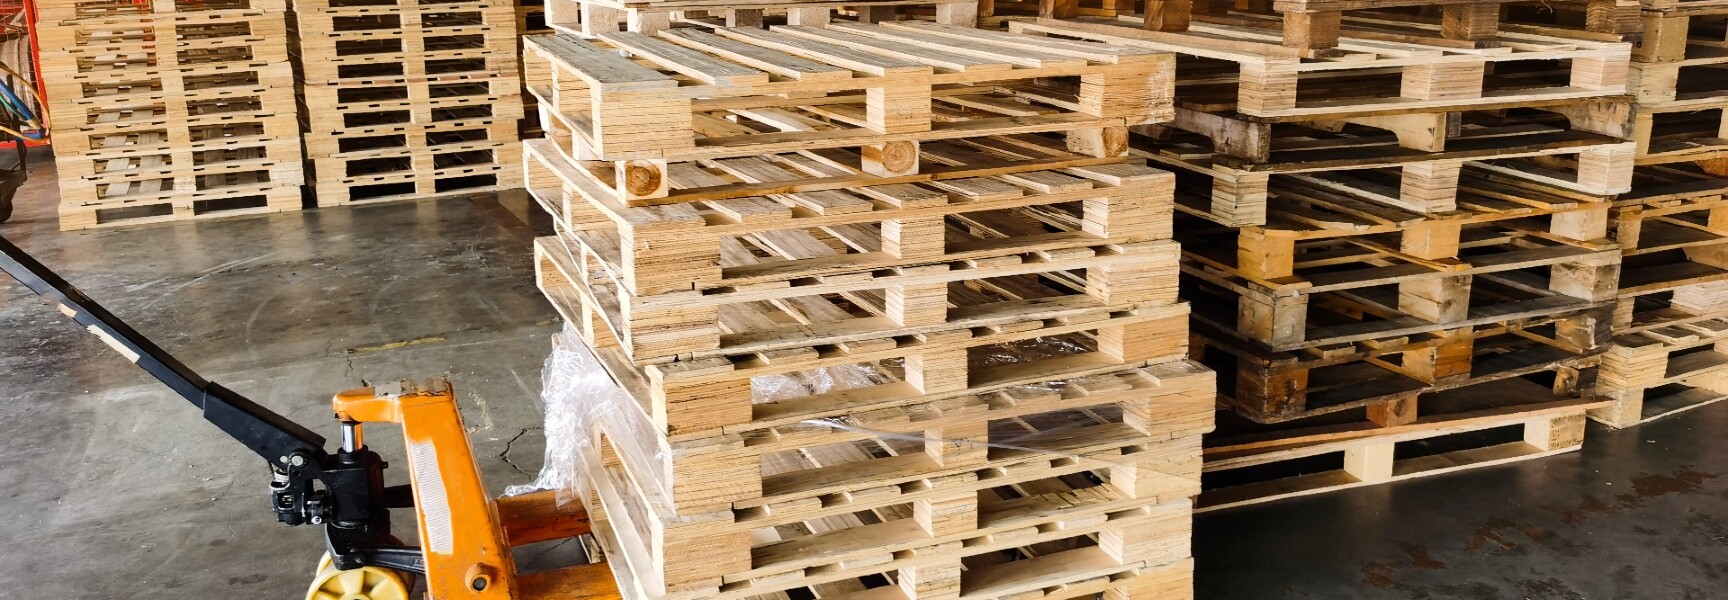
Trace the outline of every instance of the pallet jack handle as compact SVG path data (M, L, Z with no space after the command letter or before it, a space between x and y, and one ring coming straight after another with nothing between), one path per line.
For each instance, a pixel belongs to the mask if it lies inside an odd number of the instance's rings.
M43 298L120 354L200 409L206 419L269 462L286 465L297 454L304 460L324 457L324 438L297 423L279 415L228 389L206 380L5 238L0 237L0 269Z
M308 596L376 599L406 597L405 573L424 576L427 599L517 600L572 597L617 599L618 593L603 565L583 565L517 578L511 547L587 534L589 520L579 509L558 508L551 492L493 500L486 492L449 382L437 378L424 385L402 382L347 391L333 397L332 409L341 424L342 438L335 452L326 452L324 437L222 386L205 379L9 241L0 236L0 269L52 304L70 318L202 411L204 418L260 456L271 466L271 505L284 525L324 524L328 557ZM364 444L363 426L381 423L399 424L404 437L412 486L384 487L384 461ZM404 547L390 534L390 508L415 508L422 547ZM351 582L366 589L345 590ZM386 587L401 593L379 594Z

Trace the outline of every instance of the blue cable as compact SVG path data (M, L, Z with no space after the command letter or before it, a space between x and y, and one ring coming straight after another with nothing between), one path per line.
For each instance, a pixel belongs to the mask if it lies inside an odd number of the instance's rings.
M4 81L0 81L0 97L4 98L7 108L18 114L28 123L39 123L38 119ZM39 127L35 134L20 131L19 133L30 139L37 140L46 139L46 131Z

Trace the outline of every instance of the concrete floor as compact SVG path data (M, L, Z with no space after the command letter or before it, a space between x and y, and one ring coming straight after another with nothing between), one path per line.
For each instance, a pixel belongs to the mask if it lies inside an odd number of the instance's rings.
M454 380L488 483L496 488L529 480L541 463L537 376L558 319L533 286L528 243L543 220L523 197L400 204L62 235L56 230L52 166L40 166L21 198L17 216L0 231L205 375L331 437L336 431L327 409L330 394L368 382L446 374ZM1621 433L1592 428L1585 452L1566 456L1207 515L1195 525L1200 598L1629 599L1728 598L1728 438L1728 405L1718 405ZM205 424L189 407L11 282L0 282L0 389L12 390L0 405L0 549L0 598L302 598L321 544L317 529L278 527L266 505L264 472L255 458ZM368 438L387 457L401 455L399 440L380 430Z

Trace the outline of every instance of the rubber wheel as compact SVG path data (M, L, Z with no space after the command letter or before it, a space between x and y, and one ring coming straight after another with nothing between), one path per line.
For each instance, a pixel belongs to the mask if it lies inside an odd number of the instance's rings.
M399 573L391 569L369 566L342 572L331 567L324 568L315 578L309 589L307 600L408 600L409 585Z
M14 207L14 203L15 189L0 193L0 223L4 223L11 217Z

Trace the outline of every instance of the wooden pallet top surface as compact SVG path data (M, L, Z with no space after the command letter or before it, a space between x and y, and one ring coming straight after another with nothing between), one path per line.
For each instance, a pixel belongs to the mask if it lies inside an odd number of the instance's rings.
M663 31L657 36L625 32L601 34L599 44L568 35L526 37L528 46L560 63L560 69L573 73L601 94L674 91L685 97L713 98L758 95L803 84L829 90L882 86L881 78L898 78L915 85L924 79L936 84L955 79L951 75L969 76L972 81L987 78L1017 79L1038 76L1043 69L1085 70L1088 66L1146 63L1157 69L1169 59L1166 53L1090 42L1068 41L949 26L905 22L878 24L835 24L827 28L781 26L766 30L750 28L723 28L710 32L684 29ZM629 50L639 61L621 57L613 49Z

